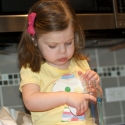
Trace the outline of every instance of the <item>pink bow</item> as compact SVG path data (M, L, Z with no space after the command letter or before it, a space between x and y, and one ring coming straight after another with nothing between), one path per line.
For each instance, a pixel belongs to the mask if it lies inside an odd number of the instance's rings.
M30 35L34 35L35 33L34 25L34 21L36 16L36 13L30 13L32 14L28 14L28 26L27 31Z

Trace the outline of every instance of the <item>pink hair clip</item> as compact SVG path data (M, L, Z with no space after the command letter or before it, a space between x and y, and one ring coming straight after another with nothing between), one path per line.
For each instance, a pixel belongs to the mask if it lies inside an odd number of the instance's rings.
M28 14L28 26L27 31L30 35L34 35L35 34L34 23L34 22L36 15L37 14L32 12L31 14Z

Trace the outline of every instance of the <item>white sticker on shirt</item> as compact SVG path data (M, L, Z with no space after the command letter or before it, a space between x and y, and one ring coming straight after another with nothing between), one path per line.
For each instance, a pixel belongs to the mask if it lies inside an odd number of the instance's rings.
M57 80L54 84L52 90L54 92L61 91L72 92L85 93L86 89L87 88L83 86L80 80L81 79L76 78L74 75L70 74L66 74L62 76L61 79ZM64 110L62 116L62 122L75 121L81 121L85 119L85 114L84 114L80 116L76 116L76 109L72 107L66 106L65 105Z

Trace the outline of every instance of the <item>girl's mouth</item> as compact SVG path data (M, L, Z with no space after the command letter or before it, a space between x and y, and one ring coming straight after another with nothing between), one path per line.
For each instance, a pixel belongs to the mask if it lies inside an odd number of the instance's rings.
M61 58L57 60L60 62L64 62L68 59L66 58Z

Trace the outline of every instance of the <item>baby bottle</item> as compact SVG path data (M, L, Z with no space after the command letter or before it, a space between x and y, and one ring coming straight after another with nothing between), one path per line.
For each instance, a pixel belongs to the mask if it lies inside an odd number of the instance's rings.
M91 118L85 121L89 123L85 123L87 124L91 123L89 122L92 121L92 125L104 125L103 119L102 104L102 90L99 85L97 86L95 82L96 81L91 81L93 80L84 82L84 86L83 84L84 87L86 82L87 93L92 95L97 98L97 101L95 102L91 100L88 101L88 104L90 116Z

